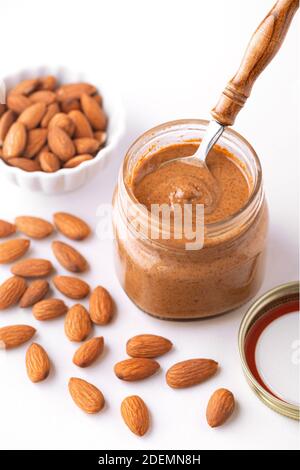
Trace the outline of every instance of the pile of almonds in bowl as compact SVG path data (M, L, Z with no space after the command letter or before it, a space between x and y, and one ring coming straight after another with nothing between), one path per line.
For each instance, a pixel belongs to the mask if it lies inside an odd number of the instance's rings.
M23 309L31 307L34 318L44 324L64 315L64 330L67 339L73 342L81 343L72 356L73 364L80 368L87 368L101 357L105 344L103 336L91 336L95 325L104 326L111 322L114 314L114 302L110 294L104 287L99 285L92 290L86 281L74 275L85 272L89 265L84 256L73 246L68 243L56 240L52 241L52 250L57 262L72 274L67 276L57 274L52 277L52 286L66 297L78 302L68 307L62 299L48 296L50 285L45 278L53 274L53 265L49 260L38 258L21 258L30 250L31 239L40 240L54 234L56 230L66 237L76 242L84 240L90 235L91 230L86 222L74 215L64 212L54 213L53 224L39 217L25 216L16 217L14 224L0 219L0 238L9 238L0 243L0 265L12 263L11 269L12 276L0 285L0 311L16 305ZM146 379L159 372L160 365L156 358L171 352L173 345L171 341L164 337L152 334L141 334L130 338L127 342L125 350L129 357L115 364L113 370L119 380L134 383ZM195 386L213 377L218 370L218 362L208 358L195 358L178 362L167 369L165 377L166 384L174 390ZM68 383L69 392L75 404L87 414L99 413L105 407L105 398L98 387L79 377L71 377ZM129 395L122 400L120 408L121 416L128 427L136 436L144 436L150 427L150 413L144 400L138 395ZM234 413L235 401L233 394L225 388L218 388L210 397L206 410L206 418L210 427L221 426ZM27 375L32 382L37 383L47 379L51 369L51 361L43 345L33 342L27 349L25 359ZM30 340L36 334L36 329L30 325L19 324L0 327L0 346L9 349L20 346ZM88 309L78 301L89 297L89 305ZM16 231L29 238L13 238Z
M19 168L28 172L42 171L48 173L52 173L64 168L70 169L78 166L83 162L91 160L106 143L107 116L103 108L103 101L101 96L94 85L84 82L60 84L55 76L49 75L23 80L8 91L5 105L0 105L0 157L8 165Z

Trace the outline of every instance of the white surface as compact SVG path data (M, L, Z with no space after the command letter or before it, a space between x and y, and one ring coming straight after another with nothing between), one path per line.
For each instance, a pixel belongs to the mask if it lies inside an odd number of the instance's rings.
M248 386L242 374L237 345L237 331L246 306L226 316L194 323L181 323L157 321L139 311L127 298L118 284L114 272L111 242L101 242L95 237L78 245L94 267L84 278L94 285L100 283L110 288L119 309L114 322L105 328L95 328L95 333L104 335L107 345L105 357L92 367L82 371L72 365L71 358L76 345L67 341L64 335L62 319L39 325L32 317L30 311L14 310L0 313L0 325L27 322L38 327L36 340L44 344L56 368L47 381L39 385L30 383L23 368L26 346L1 355L0 424L0 447L11 448L177 449L299 448L299 424L275 413L262 404ZM51 2L51 6L32 1L7 0L1 3L1 43L8 45L1 59L1 72L44 63L51 65L64 64L100 76L105 75L121 90L128 115L127 135L115 156L113 163L88 186L68 195L48 197L20 190L0 179L1 217L11 219L20 214L35 214L50 217L52 212L59 210L73 211L82 216L95 228L97 224L96 210L100 203L110 202L120 162L129 143L149 127L171 119L191 117L207 118L226 82L235 71L250 35L272 5L272 0L192 0L148 1L128 0ZM292 26L281 51L256 84L245 110L241 112L235 128L251 142L261 158L270 213L269 255L265 279L261 292L283 282L294 280L298 277L298 144L299 122L297 118L297 59L299 53L296 21ZM160 360L162 371L154 377L140 383L125 384L113 376L112 365L125 357L125 342L132 335L144 332L159 333L174 341L175 349ZM164 382L164 373L171 364L183 359L198 356L215 358L222 366L216 377L195 388L178 391L170 390ZM86 416L73 403L68 394L67 381L70 376L83 377L99 386L107 399L107 408L100 415ZM131 434L122 421L119 410L121 399L131 393L140 394L149 406L153 420L151 432L141 440ZM230 422L218 429L210 429L205 422L205 407L211 393L218 387L228 387L235 395L239 405ZM34 243L30 255L48 256L48 241ZM1 267L1 280L7 277L8 269Z
M255 354L257 367L259 373L263 381L268 388L276 394L276 396L287 402L299 405L300 361L294 360L295 345L299 343L299 312L292 312L273 321L261 334L257 343Z

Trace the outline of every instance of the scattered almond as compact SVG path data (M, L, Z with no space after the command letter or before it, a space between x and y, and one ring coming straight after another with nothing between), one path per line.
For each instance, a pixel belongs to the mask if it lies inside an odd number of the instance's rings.
M26 367L28 376L31 381L35 383L45 380L48 376L50 371L50 361L48 355L42 346L36 343L32 343L29 347L26 353Z
M213 360L209 359L191 359L184 361L180 362L172 366L167 372L166 376L166 380L169 386L173 388L182 388L191 386L202 382L210 377L216 373L218 367L218 363Z
M134 357L140 357L153 358L158 357L168 352L173 346L171 342L167 339L161 336L146 334L142 335L138 335L133 337L127 342L126 349L128 355Z
M78 278L73 277L69 276L56 276L53 278L53 282L56 288L62 293L68 297L72 299L79 300L85 298L89 294L90 288L88 284L84 281Z
M33 307L33 313L34 317L38 320L43 321L49 320L64 315L68 309L64 302L60 299L50 298L52 299L47 299L39 301Z
M68 115L73 122L75 127L75 137L78 138L88 137L89 138L93 138L93 132L90 124L88 120L84 114L81 111L77 110L71 110Z
M26 107L26 108L20 115L17 121L23 123L28 130L30 130L38 126L46 112L46 105L43 103L36 103ZM17 95L12 95L15 96Z
M228 389L220 388L213 393L208 403L206 411L206 416L209 426L213 427L217 427L225 423L225 422L232 414L234 410L235 404L234 396Z
M80 304L77 304L70 308L66 316L65 321L65 332L70 341L74 341L79 342L85 339L90 334L91 330L91 322L90 317L85 307Z
M149 428L149 414L148 409L144 401L140 397L135 395L136 396L129 396L122 401L121 408L121 413L125 423L133 433L139 436L143 436L147 432Z
M127 381L135 381L144 379L149 377L156 373L160 366L155 360L147 358L131 358L122 361L116 364L114 368L114 372L119 379Z
M107 119L105 114L103 110L96 101L92 97L87 94L81 94L81 105L84 112L92 126L96 130L105 130L107 123Z
M102 354L104 346L104 341L103 337L95 337L86 341L78 348L73 357L73 363L78 366L84 368L90 365Z
M6 349L10 349L18 346L26 342L32 338L36 331L33 327L26 325L13 325L0 328L0 348L2 343Z
M68 134L62 129L58 127L54 127L51 129L49 129L48 138L48 144L51 151L56 155L63 161L67 161L75 155L75 148L73 142L70 138Z
M13 239L0 243L0 264L9 263L14 261L23 256L28 250L30 245L30 241L26 239Z
M71 272L83 272L87 270L88 264L86 260L76 249L69 245L65 243L58 241L54 241L52 244L52 249L55 256L59 263L66 269Z
M82 240L86 238L90 234L91 230L87 223L80 218L74 215L68 213L62 212L58 212L54 214L54 223L56 228L67 237L73 240Z
M13 276L5 281L0 286L0 310L2 310L10 307L18 302L24 293L26 289L26 284L25 280L17 276Z
M113 315L113 311L114 307L112 299L109 293L105 288L101 286L97 286L91 294L89 304L89 308L91 319L94 323L100 325L104 325L108 324L111 320Z
M16 226L4 220L0 219L0 238L3 238L9 236L14 233L15 233L16 229Z
M20 216L15 219L15 223L18 230L23 233L32 238L41 239L46 237L50 235L53 231L53 227L51 223L41 218L32 216Z
M104 397L102 393L98 388L93 385L82 379L72 377L69 381L69 391L76 405L80 408L85 412L89 414L93 414L101 411L104 406L105 402Z
M100 146L99 141L93 138L78 138L74 140L74 142L77 155L78 154L93 154L98 151L98 150Z
M13 275L24 277L32 277L37 278L47 276L50 274L53 269L52 263L48 260L44 259L32 258L21 260L12 266L11 271Z
M86 154L82 154L84 155L78 155L72 158L65 163L64 163L63 167L69 169L74 168L78 166L82 163L93 159L92 155Z
M22 308L26 308L32 306L44 298L48 292L49 288L49 284L46 280L40 279L33 281L25 291L23 295L20 300L19 306Z
M7 98L7 104L8 108L17 114L20 114L27 108L32 104L29 98L24 95L20 94L9 94Z
M3 154L4 158L20 157L24 151L26 146L27 139L27 135L25 126L20 122L14 122L9 129L6 135L3 145Z

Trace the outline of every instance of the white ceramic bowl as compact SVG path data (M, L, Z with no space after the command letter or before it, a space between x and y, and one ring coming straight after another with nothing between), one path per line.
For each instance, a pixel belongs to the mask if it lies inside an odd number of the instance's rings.
M111 90L109 85L103 84L94 77L90 77L83 73L77 73L62 67L53 68L49 67L40 67L40 68L24 70L16 74L4 78L4 82L7 90L8 90L20 81L27 78L51 74L56 76L60 83L68 83L82 81L89 82L97 87L103 98L103 105L108 117L107 142L104 148L102 148L92 160L84 162L80 165L72 169L62 169L54 173L46 173L41 171L35 172L27 172L18 168L9 166L0 159L0 170L2 177L7 179L21 188L25 188L34 191L38 191L47 194L54 194L63 193L75 190L84 184L101 171L108 161L110 156L117 145L125 129L125 116L123 106L113 90Z

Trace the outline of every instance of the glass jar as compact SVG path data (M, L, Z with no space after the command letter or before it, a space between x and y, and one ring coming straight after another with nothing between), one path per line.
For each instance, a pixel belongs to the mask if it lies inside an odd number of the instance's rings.
M121 168L113 202L113 220L115 239L116 270L121 284L129 297L142 310L158 318L174 320L190 320L222 314L242 305L255 295L261 285L264 269L268 216L264 195L260 162L253 148L241 135L231 129L226 129L218 143L237 159L242 167L252 189L247 203L236 213L224 220L205 225L204 242L202 249L187 250L184 245L176 244L171 240L156 239L142 230L147 220L147 213L138 203L132 191L132 179L135 167L144 158L148 158L159 149L175 143L200 141L209 122L202 120L181 120L163 124L148 131L138 138L128 150Z

